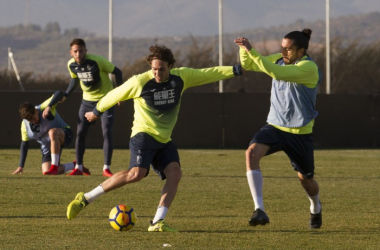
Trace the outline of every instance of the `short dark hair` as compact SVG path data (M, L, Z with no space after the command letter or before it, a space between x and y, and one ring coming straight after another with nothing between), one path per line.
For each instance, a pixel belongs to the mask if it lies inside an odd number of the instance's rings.
M70 44L70 47L74 46L72 45L77 45L86 47L86 45L83 39L79 38L74 38Z
M311 30L307 28L300 31L293 31L284 36L284 38L288 39L293 40L294 45L299 49L303 48L305 49L305 53L308 48L312 30Z
M151 54L146 57L146 59L150 65L152 61L152 60L157 59L164 61L168 63L168 65L174 65L175 61L174 56L171 50L168 48L164 46L158 46L157 44L155 45L150 47L149 49L151 53Z
M34 116L35 110L35 106L32 104L28 102L24 102L26 103L21 104L19 108L19 112L21 119L25 119L30 118L33 114Z

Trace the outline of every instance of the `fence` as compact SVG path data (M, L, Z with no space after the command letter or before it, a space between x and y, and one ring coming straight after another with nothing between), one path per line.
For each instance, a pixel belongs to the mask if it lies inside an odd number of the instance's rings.
M269 93L184 93L178 121L172 135L173 140L179 148L246 148L253 135L265 124L267 114L269 110ZM317 98L317 109L320 113L316 120L313 136L316 148L376 148L380 146L380 95L330 95L320 94ZM0 124L2 135L0 142L0 147L20 147L20 128L21 120L18 113L18 107L23 102L28 101L34 104L38 104L48 98L52 93L42 92L4 92L0 93L1 104L3 108L2 113L3 120ZM117 107L115 113L115 122L113 130L114 144L116 148L127 148L133 119L133 101L130 100L122 103L121 107ZM81 100L81 93L73 93L66 102L58 105L58 111L67 123L76 131L77 115ZM87 137L87 148L101 148L103 143L100 121L88 131L92 135ZM33 146L39 146L34 142Z

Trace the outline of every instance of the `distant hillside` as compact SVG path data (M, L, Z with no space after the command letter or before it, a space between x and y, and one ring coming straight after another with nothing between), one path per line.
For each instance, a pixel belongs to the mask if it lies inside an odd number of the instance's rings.
M11 27L0 28L0 70L6 68L8 64L7 53L8 47L11 47L19 72L31 72L35 75L51 74L52 75L63 74L68 76L66 64L70 58L69 51L69 43L75 37L81 37L86 40L88 52L102 55L108 58L108 37L99 37L74 29L61 31L58 23L49 23L46 27L42 28L36 25L23 26L19 25ZM201 47L205 45L214 44L216 54L218 45L218 37L194 37L190 36L178 37L138 38L129 39L123 38L114 38L113 49L113 62L120 67L131 64L145 56L148 51L148 47L156 43L166 45L176 52L179 63L181 55L185 55L186 50L196 43ZM312 42L321 44L325 42L325 21L307 22L299 20L292 24L284 26L271 27L267 29L253 29L224 35L225 51L238 50L232 43L233 38L243 35L247 37L260 48L271 52L278 49L280 39L288 32L294 30L300 30L307 27L313 30ZM338 38L348 44L353 41L357 40L364 44L380 42L380 12L374 12L368 14L342 17L330 20L331 39Z
M374 13L352 16L346 16L330 20L330 38L333 39L337 37L346 40L360 40L365 43L370 43L380 41L380 12L372 12ZM324 42L325 38L325 20L322 20L314 22L306 22L303 20L298 20L290 25L273 27L266 29L257 29L242 31L247 36L251 36L256 38L256 41L260 41L264 39L268 40L281 38L287 31L300 30L307 27L313 29L312 40L315 42ZM241 32L232 34L233 38Z

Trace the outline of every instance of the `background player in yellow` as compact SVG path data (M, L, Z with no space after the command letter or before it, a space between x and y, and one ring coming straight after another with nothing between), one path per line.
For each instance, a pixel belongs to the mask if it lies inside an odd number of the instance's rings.
M12 174L22 174L28 152L30 140L36 140L41 145L42 163L42 173L45 175L51 175L62 174L74 168L74 162L64 164L60 164L60 159L62 148L69 145L72 141L73 133L69 125L65 123L56 110L56 105L51 105L62 98L63 94L61 91L57 91L49 98L40 105L36 106L28 102L26 102L20 105L19 110L20 116L23 120L21 124L21 135L22 139L20 149L20 154L19 167ZM88 169L85 169L85 174L90 175ZM49 111L47 111L46 107L49 107Z
M80 192L67 208L67 219L73 219L87 205L91 203L99 196L127 184L139 181L148 175L151 165L156 173L160 176L162 180L167 179L161 193L161 197L156 214L147 231L169 231L173 232L178 231L167 225L164 220L170 206L176 194L179 182L182 175L178 151L170 137L177 120L183 92L188 88L214 82L241 74L241 65L215 67L203 69L181 68L173 68L175 61L172 51L164 46L155 45L149 48L151 53L147 57L147 61L151 66L151 70L132 77L122 85L111 91L100 100L93 112L86 113L87 119L91 122L95 121L104 112L113 106L118 102L133 99L134 103L134 121L129 145L131 154L129 169L118 172L90 192L86 193Z
M264 72L273 78L270 101L271 105L266 124L253 138L246 152L246 160L247 178L256 209L249 221L250 226L269 224L269 218L265 212L263 200L263 179L259 164L262 157L283 150L289 158L294 169L298 174L299 179L310 200L310 228L314 229L322 227L322 209L319 197L319 186L314 177L314 150L312 132L314 121L319 112L315 111L317 87L321 80L321 75L317 66L312 60L307 53L310 37L312 32L309 28L301 31L293 31L284 36L281 43L282 53L271 55L265 57L259 54L245 37L239 37L233 41L240 46L240 57L243 69Z
M122 72L113 64L103 57L98 55L88 54L84 40L77 38L70 43L70 54L73 58L68 61L68 69L71 76L71 80L68 88L62 101L63 101L69 96L79 83L83 92L83 99L79 111L78 117L77 134L75 147L76 151L76 166L70 175L83 175L83 161L86 144L85 140L91 124L86 119L84 116L86 112L93 110L99 100L113 89L113 84L108 75L110 73L114 74L117 86L122 83ZM101 122L104 141L103 146L104 157L103 176L112 176L110 168L113 150L113 145L112 128L114 120L114 106L101 115Z

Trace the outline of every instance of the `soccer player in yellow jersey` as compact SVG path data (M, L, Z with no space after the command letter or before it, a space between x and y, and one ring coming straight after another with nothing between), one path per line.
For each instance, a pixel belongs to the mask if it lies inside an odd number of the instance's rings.
M28 152L30 140L36 140L41 145L42 163L42 173L45 175L53 175L62 174L73 169L75 164L72 162L64 164L60 164L60 159L62 148L69 145L72 141L73 133L69 125L65 123L56 110L56 105L51 104L61 99L63 95L62 91L57 91L48 99L39 105L35 106L28 102L26 102L20 105L19 110L20 116L23 120L21 124L21 135L22 139L20 149L20 154L19 167L12 174L22 174ZM89 174L88 168L84 170L85 174Z
M70 54L73 58L68 61L68 69L70 73L71 79L69 86L62 101L71 94L79 83L83 92L83 99L79 110L78 117L77 134L75 147L76 151L76 166L70 175L83 175L83 161L85 150L85 139L91 124L84 117L85 113L92 110L100 99L113 89L113 84L108 75L114 73L117 85L122 84L122 71L105 58L101 56L87 53L86 45L83 39L75 38L70 44ZM113 145L112 128L114 120L114 108L109 108L101 117L101 122L104 141L103 146L104 159L103 176L108 177L113 175L110 169L113 151Z
M122 85L111 91L100 100L93 112L86 113L86 118L91 122L97 119L104 112L113 106L118 102L133 99L135 111L131 137L129 145L131 154L129 169L118 172L88 193L78 193L75 199L69 205L67 209L67 219L73 219L87 204L91 203L98 197L103 194L127 184L139 181L148 175L151 164L153 169L161 178L166 181L161 193L161 197L156 214L147 231L153 232L178 231L165 223L164 219L175 196L182 173L177 148L170 138L178 116L182 94L188 88L214 82L241 74L241 65L215 67L202 69L182 68L173 68L175 61L172 51L164 46L154 45L150 49L151 54L147 56L147 61L151 66L151 70L132 77Z
M314 177L314 161L312 131L314 120L318 114L315 108L317 91L317 87L321 80L321 75L316 64L311 59L307 53L311 32L310 28L305 30L289 32L282 40L282 53L271 55L265 57L261 55L253 48L247 38L239 37L234 42L240 46L240 56L242 67L246 69L265 73L272 77L271 104L267 124L252 139L246 153L246 165L248 182L255 205L255 210L249 221L250 226L269 224L269 218L265 212L263 201L263 179L259 164L262 157L283 150L288 156L295 171L297 171L302 186L305 190L310 200L310 228L315 229L320 228L322 224L322 210L319 198L319 186Z

